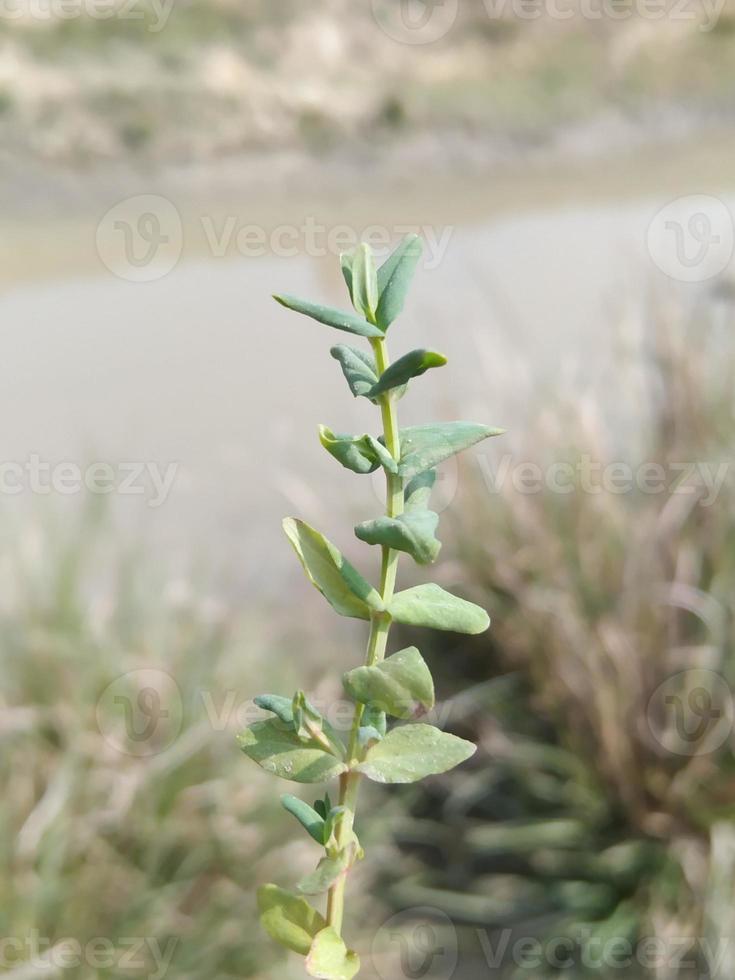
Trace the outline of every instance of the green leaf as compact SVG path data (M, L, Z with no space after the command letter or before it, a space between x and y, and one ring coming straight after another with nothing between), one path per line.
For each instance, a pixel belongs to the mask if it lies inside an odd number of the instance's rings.
M322 446L347 469L360 474L371 473L381 465L394 475L398 470L397 464L385 446L372 436L368 434L359 437L348 434L338 434L322 424L319 428L319 436Z
M447 363L446 357L439 353L422 349L412 351L400 358L388 367L381 375L378 382L370 391L370 397L375 398L389 390L406 385L412 378L420 376L430 369L442 366Z
M309 579L340 615L369 620L371 610L382 611L384 607L380 596L343 556L336 547L317 531L304 522L293 518L286 518L283 523L284 530L298 556Z
M491 428L481 424L459 421L453 422L416 426L400 430L401 456L399 471L404 478L410 478L434 467L451 456L464 450L487 438L502 434L504 430Z
M311 907L305 899L271 884L259 888L257 893L261 924L265 930L276 942L289 949L304 956L308 955L312 947L314 939L326 926L326 922L319 912Z
M340 256L340 265L343 277L345 281L350 297L352 297L352 264L353 260L351 255L347 253L342 253Z
M372 354L346 345L337 345L331 348L330 353L340 364L344 375L352 394L356 397L361 396L370 397L370 391L379 379L375 359Z
M363 713L362 722L364 726L374 728L378 733L381 738L385 736L386 732L386 716L384 712L367 704Z
M433 583L428 583L395 594L387 610L395 621L408 625L423 626L443 630L469 634L478 634L483 632L491 625L488 615L481 607L455 596Z
M377 469L380 463L370 438L367 434L360 437L335 433L326 426L320 425L319 430L319 436L322 446L347 469L360 474L370 473Z
M371 545L381 545L408 553L419 564L425 565L435 561L442 545L434 536L439 519L437 514L427 509L403 514L396 518L382 517L355 526L355 535L361 540Z
M401 726L390 731L384 739L369 749L365 759L356 768L370 779L380 783L411 783L431 775L441 773L453 768L472 756L476 749L473 744L429 725L421 724Z
M434 707L435 700L433 680L430 671L417 648L410 647L394 654L379 664L371 667L365 666L354 669L343 676L343 682L346 692L357 701L401 719L410 719Z
M422 241L415 235L408 235L377 272L378 286L380 297L376 314L376 319L381 328L385 331L402 311L408 290L423 249Z
M274 299L283 306L296 312L303 314L331 327L365 337L382 337L383 333L380 329L357 315L322 305L312 303L287 295L274 295Z
M281 797L282 805L286 811L293 815L316 842L323 845L325 840L325 821L316 810L304 801L290 794L286 794Z
M428 507L431 493L436 481L437 475L435 470L429 469L414 477L407 485L404 492L406 509L411 511L418 510Z
M343 857L331 857L327 856L321 859L316 869L301 880L297 886L299 891L307 895L317 895L328 891L331 886L347 871L347 860Z
M370 320L374 318L375 312L378 302L378 288L377 277L372 252L367 244L361 244L356 250L352 260L351 270L352 286L351 293L354 306L357 311Z
M306 959L306 969L308 974L320 980L351 980L356 975L360 968L360 962L356 953L348 950L341 938L333 928L327 927L317 934L312 944L311 949Z
M347 770L345 764L314 741L305 743L293 730L289 730L278 720L270 719L252 724L236 738L243 752L266 771L283 778L302 783L325 782Z
M293 721L292 699L276 695L265 694L254 698L254 703L262 709L274 713L287 727L292 727Z

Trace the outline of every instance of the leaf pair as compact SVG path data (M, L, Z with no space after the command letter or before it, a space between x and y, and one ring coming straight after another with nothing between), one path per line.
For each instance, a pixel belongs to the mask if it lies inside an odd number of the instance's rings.
M406 501L404 513L395 518L384 516L359 524L354 528L357 538L371 545L380 545L407 553L419 564L429 564L435 561L439 553L441 545L434 535L439 521L438 515L427 507L431 491L436 479L436 471L428 470L411 481L405 492Z
M369 320L376 323L384 333L402 311L408 290L423 249L422 243L418 235L408 235L376 272L371 249L365 244L359 246L353 255L342 255L340 259L343 275L355 309Z
M258 706L273 713L276 717L254 723L238 736L238 742L243 752L265 770L283 778L303 783L324 782L346 771L343 748L338 735L306 699L302 692L298 692L292 701L276 695L263 695L254 700Z
M288 295L274 295L275 299L285 307L305 315L333 328L369 338L380 338L403 309L408 289L422 251L422 241L414 234L405 238L395 251L376 272L370 247L363 245L359 246L354 255L341 257L342 271L349 290L356 314L313 303Z
M308 974L320 980L352 980L360 968L358 955L348 950L340 936L326 924L324 917L304 899L270 883L258 889L258 906L263 927L273 939L286 948L306 957L305 966Z
M368 619L375 614L387 612L395 621L409 625L425 626L462 633L474 634L483 632L490 625L487 613L478 606L451 594L435 584L420 585L396 594L386 608L379 594L324 536L304 522L293 518L286 518L283 527L309 579L339 614L348 617Z
M330 350L331 355L340 363L343 373L354 397L363 396L375 403L382 394L393 391L400 397L411 379L422 375L430 369L445 365L447 361L445 356L437 352L421 349L411 351L393 363L379 376L375 359L371 354L346 345L337 345Z

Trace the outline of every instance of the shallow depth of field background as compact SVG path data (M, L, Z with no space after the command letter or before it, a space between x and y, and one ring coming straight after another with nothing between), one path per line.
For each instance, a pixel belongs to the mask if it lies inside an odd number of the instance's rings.
M735 10L730 3L574 3L387 0L192 0L56 3L0 4L0 772L0 970L15 980L98 977L203 980L300 978L302 964L274 949L258 930L253 887L269 880L290 888L317 860L316 848L279 806L280 786L239 754L233 737L252 715L252 696L302 687L328 712L340 701L339 674L362 659L364 626L336 618L303 578L279 526L287 513L316 524L364 571L376 574L376 556L353 538L352 526L380 509L381 482L346 472L318 446L317 424L357 433L379 424L373 409L352 399L328 347L346 338L274 305L274 290L345 304L337 253L366 236L382 256L409 230L422 233L427 249L405 315L390 331L393 355L421 345L445 352L449 365L415 382L400 408L405 424L463 417L507 428L507 435L442 468L438 491L444 547L435 571L403 565L403 583L434 579L489 608L494 628L479 639L406 631L391 642L418 644L434 671L446 727L479 743L479 754L463 768L410 789L365 788L359 825L369 858L351 880L347 935L362 956L366 978L732 978L735 971L734 609L735 581L735 175Z

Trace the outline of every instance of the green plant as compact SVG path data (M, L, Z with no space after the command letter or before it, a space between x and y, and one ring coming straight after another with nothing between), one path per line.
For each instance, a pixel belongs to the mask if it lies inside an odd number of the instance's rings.
M268 772L305 784L339 778L339 798L334 806L328 794L311 806L294 796L283 796L283 805L325 851L316 870L299 883L297 895L270 884L258 890L262 926L280 944L306 957L306 972L325 980L348 980L359 971L359 957L345 946L342 935L346 874L363 853L353 826L358 793L363 776L380 783L411 783L457 766L473 754L476 746L427 724L412 723L387 730L386 716L408 721L434 707L434 681L417 648L411 647L385 658L392 621L470 634L486 631L490 621L484 610L430 583L395 592L399 556L407 552L419 565L434 562L441 546L434 536L439 516L427 508L437 465L454 454L500 432L480 424L455 422L398 429L396 406L411 379L446 363L446 358L434 351L414 350L390 364L386 346L386 332L401 311L423 247L417 236L409 236L377 271L370 248L362 244L352 256L342 256L341 267L356 313L346 312L285 296L274 297L284 306L327 325L369 339L371 353L342 345L331 348L355 397L366 397L380 409L383 429L381 437L342 435L321 426L320 443L346 468L363 475L384 468L388 498L384 515L355 527L357 538L382 549L380 587L375 590L324 536L302 521L287 517L283 527L310 581L340 615L370 621L365 665L344 673L343 685L356 704L347 744L300 690L292 699L269 694L255 701L273 717L252 724L238 739L244 752ZM324 916L303 897L328 893Z

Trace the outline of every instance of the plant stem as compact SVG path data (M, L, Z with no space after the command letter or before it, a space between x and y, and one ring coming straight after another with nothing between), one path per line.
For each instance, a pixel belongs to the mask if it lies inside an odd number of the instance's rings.
M350 771L340 778L339 805L345 807L346 817L340 826L337 844L341 847L347 847L352 831L361 778L360 772ZM400 458L399 432L393 391L388 391L380 397L380 404L385 446L397 462ZM366 656L366 666L372 666L384 660L391 621L385 613L372 616ZM382 550L380 592L384 605L389 603L394 593L400 553L383 545ZM346 873L329 889L327 905L327 923L341 936L346 880ZM394 518L404 512L404 490L402 477L386 472L386 516ZM353 722L348 745L348 763L353 764L357 759L359 730L364 710L363 704L356 704ZM371 341L379 376L386 370L390 363L385 342L381 337Z

